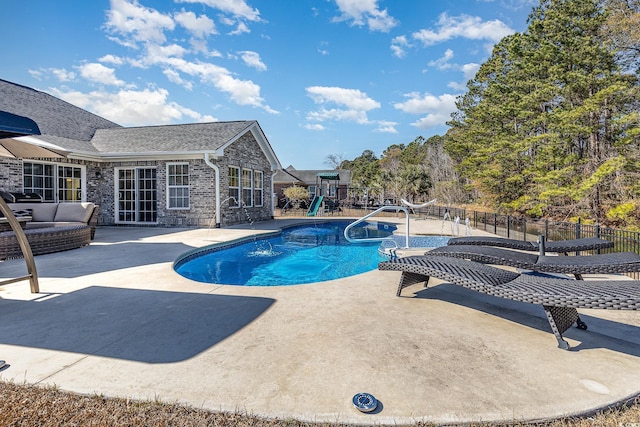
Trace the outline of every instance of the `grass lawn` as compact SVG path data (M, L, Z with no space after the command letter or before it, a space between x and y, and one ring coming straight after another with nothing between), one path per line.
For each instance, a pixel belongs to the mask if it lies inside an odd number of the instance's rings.
M245 414L214 412L184 406L153 401L142 402L123 399L104 398L98 395L80 395L59 390L53 387L45 387L22 385L0 381L0 426L145 426L271 426L275 427L312 426L347 426L347 424L336 424L332 423L318 424L302 422L294 420L264 419ZM500 426L541 426L558 427L562 426L589 427L597 426L640 427L640 396L627 405L618 408L610 409L577 419L566 418L535 424L509 423ZM488 426L492 424L475 423L471 426ZM418 423L417 426L424 426L429 424Z

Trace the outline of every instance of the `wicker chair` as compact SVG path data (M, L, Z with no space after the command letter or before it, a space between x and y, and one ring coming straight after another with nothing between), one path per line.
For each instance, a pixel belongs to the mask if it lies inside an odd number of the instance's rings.
M507 238L488 236L466 236L462 237L452 238L448 241L448 245L470 245L493 246L528 251L539 251L540 247L538 242L534 242ZM571 240L549 241L545 243L545 252L564 253L613 248L614 242L603 239L592 237Z
M572 274L578 276L582 274L616 274L640 271L640 255L632 252L624 252L578 256L540 256L531 253L521 252L489 246L465 245L455 245L436 248L425 253L425 256L445 256L466 259L486 264L504 265L533 271Z
M558 348L569 349L569 345L561 335L575 323L581 329L587 329L587 325L581 320L577 312L576 308L630 310L640 310L640 281L624 280L595 280L583 281L522 274L463 259L435 256L409 256L380 263L378 269L402 271L397 293L399 297L404 287L414 284L424 282L426 287L430 276L482 293L512 300L542 305L552 330L558 342Z

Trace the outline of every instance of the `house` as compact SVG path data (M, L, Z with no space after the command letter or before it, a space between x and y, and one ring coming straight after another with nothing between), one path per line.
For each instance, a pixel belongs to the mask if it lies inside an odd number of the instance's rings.
M286 168L277 171L274 177L274 193L277 198L277 205L280 209L286 205L286 197L283 189L296 185L308 188L312 199L315 195L322 196L328 199L343 203L349 197L348 193L351 182L351 171L342 169L338 170L297 170L291 165Z
M52 156L21 155L17 158L0 157L0 190L21 193L37 193L47 202L93 202L101 206L99 223L105 225L123 224L171 226L217 226L273 219L273 174L282 167L261 127L256 120L156 126L124 127L89 112L43 92L0 79L0 138L11 138L26 144L51 149Z

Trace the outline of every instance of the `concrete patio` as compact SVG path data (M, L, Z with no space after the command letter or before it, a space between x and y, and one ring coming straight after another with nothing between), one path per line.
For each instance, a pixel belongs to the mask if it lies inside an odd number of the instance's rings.
M591 411L626 399L640 392L640 315L636 312L580 310L590 330L573 329L565 333L573 351L559 350L541 307L484 296L444 282L426 291L418 285L405 289L401 298L394 296L400 273L373 271L352 277L314 284L278 287L245 287L204 284L188 280L173 272L172 263L181 254L194 248L275 229L295 219L220 229L189 229L101 227L89 247L36 257L41 293L31 295L27 281L0 287L0 358L8 362L0 372L0 381L54 385L72 392L181 403L216 411L238 411L259 416L363 424L458 423L476 421L540 420ZM362 414L352 407L351 397L358 392L372 393L381 403L374 413ZM24 259L0 262L0 280L26 274ZM440 221L411 220L411 233L441 234Z

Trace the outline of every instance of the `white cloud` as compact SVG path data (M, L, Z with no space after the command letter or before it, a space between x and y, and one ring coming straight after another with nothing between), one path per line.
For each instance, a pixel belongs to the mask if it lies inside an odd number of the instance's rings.
M221 11L232 15L236 17L256 22L261 20L259 10L251 8L246 2L245 0L174 0L178 3L200 3Z
M148 8L140 5L137 0L111 0L111 7L107 14L107 21L105 25L108 31L116 35L112 40L129 47L134 47L137 42L149 42L162 43L166 41L164 30L174 30L175 24L171 16L161 13L154 9Z
M232 35L240 35L246 33L250 33L250 30L247 25L243 22L239 22L235 30L232 31L227 34Z
M462 15L455 17L449 17L445 12L439 16L435 31L430 29L423 29L412 34L413 38L423 43L424 46L429 46L455 38L464 38L476 40L488 40L492 42L497 42L506 36L516 32L500 20L483 21L480 17L475 17L468 15Z
M192 82L187 81L182 78L179 73L172 69L163 69L163 73L167 78L170 81L181 86L190 91L194 88Z
M377 123L378 127L374 130L375 132L384 133L398 134L399 133L396 127L398 124L397 122L387 121L378 121Z
M391 44L391 49L394 55L395 56L401 58L406 56L406 52L405 48L411 47L405 35L401 35L393 38Z
M115 76L115 69L107 67L99 63L86 63L77 67L80 73L81 77L91 82L107 85L122 86L126 83Z
M466 80L470 80L475 77L475 75L479 69L480 68L480 64L474 63L468 63L461 66L461 69L463 73Z
M188 51L181 46L174 44L166 46L147 43L145 55L137 60L130 59L131 65L143 68L157 66L162 68L165 75L174 83L181 84L191 91L193 84L181 78L180 73L195 77L205 84L211 84L219 90L229 95L232 101L239 105L246 105L261 108L270 113L277 114L278 112L265 104L264 100L260 95L261 87L250 80L244 80L234 77L228 69L210 63L199 61L191 62L181 58ZM259 68L259 61L253 64Z
M352 121L361 124L365 124L369 123L366 112L361 110L337 109L329 109L321 108L320 110L309 112L307 116L307 120L321 122L330 120L345 121Z
M371 98L368 97L367 94L356 89L350 89L335 87L312 86L306 88L307 94L313 99L315 103L321 104L326 103L333 103L345 106L350 109L356 110L367 111L374 109L380 108L380 103Z
M468 63L458 67L462 72L464 76L464 80L456 82L454 81L448 83L447 86L457 91L463 92L467 90L467 82L475 77L475 75L480 67L480 64L474 63Z
M141 63L148 65L165 62L169 58L181 58L188 52L185 48L177 44L165 45L148 44L146 47L146 51L145 56L141 59Z
M335 87L312 86L314 87L306 87L307 95L311 97L316 104L334 104L341 108L327 108L323 107L316 111L309 112L306 119L313 122L321 122L329 120L350 121L362 124L369 124L367 112L374 109L380 108L380 103L369 97L365 93L355 89L351 89Z
M466 89L466 82L460 82L452 81L448 83L447 86L448 87L454 90L464 92Z
M126 62L123 58L111 54L107 54L98 59L99 62L108 63L114 65L122 65Z
M360 26L367 25L371 31L375 31L388 32L394 27L398 25L398 21L388 14L388 9L380 10L377 4L379 0L335 0L338 7L342 15L333 19L336 22L352 20L351 25Z
M228 94L233 101L239 105L246 105L261 108L270 113L276 114L279 113L264 103L264 99L260 95L261 87L250 80L243 80L233 77L231 72L225 68L210 63L200 62L188 62L181 58L164 58L160 63L175 70L198 78L203 82L211 84L219 90Z
M115 93L96 91L85 93L77 91L64 91L56 89L50 89L54 95L64 100L115 122L126 126L164 124L180 121L195 121L202 122L217 121L214 117L207 115L202 115L192 110L173 102L168 102L168 91L164 89L146 89L141 91L129 90L121 90Z
M249 51L242 51L238 52L241 58L247 66L254 68L260 71L266 71L267 67L261 60L260 56L257 52Z
M409 99L404 102L394 104L394 108L407 113L419 115L426 114L426 116L411 124L421 129L438 126L445 125L450 118L451 113L456 111L455 100L456 102L456 95L450 94L444 94L437 97L428 93L422 94L415 92L404 95Z
M429 61L428 65L432 67L436 67L440 70L444 70L452 68L453 66L449 61L454 57L454 53L452 49L447 49L442 57L435 60Z
M61 69L51 68L48 70L61 82L67 82L72 81L76 78L76 74L72 71L69 71L65 69Z
M195 13L182 10L181 12L175 14L174 17L176 21L190 32L195 38L204 38L211 34L217 34L214 21L209 18L205 15L200 15L198 18Z
M304 127L309 130L318 131L322 131L326 129L323 125L316 123L314 124L306 124Z

